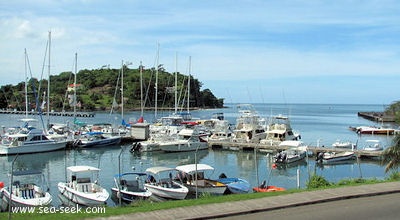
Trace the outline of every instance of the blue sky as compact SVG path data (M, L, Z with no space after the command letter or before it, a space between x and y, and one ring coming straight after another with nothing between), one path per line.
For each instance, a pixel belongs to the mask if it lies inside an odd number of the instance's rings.
M122 60L132 62L135 69L141 62L148 68L156 65L157 45L160 45L159 60L169 72L175 71L176 53L179 72L187 74L191 56L191 73L203 83L203 89L209 88L218 98L225 98L225 102L250 103L338 103L389 104L400 99L400 1L376 1L340 0L336 1L298 0L289 1L257 0L233 1L228 0L176 1L71 0L0 1L0 68L1 85L18 83L24 80L24 47L27 51L34 77L40 78L49 30L52 35L51 60L51 75L73 70L74 53L78 53L78 69L95 69L105 65L115 68L120 68Z

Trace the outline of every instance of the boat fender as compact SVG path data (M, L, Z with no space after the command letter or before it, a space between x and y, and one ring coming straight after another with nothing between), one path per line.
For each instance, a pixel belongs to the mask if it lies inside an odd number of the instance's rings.
M2 199L4 194L2 189L0 192L0 201Z

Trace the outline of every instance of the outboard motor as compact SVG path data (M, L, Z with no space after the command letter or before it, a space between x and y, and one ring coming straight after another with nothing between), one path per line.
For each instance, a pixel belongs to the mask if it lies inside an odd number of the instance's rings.
M262 189L266 188L266 180L263 180L263 181L259 187L260 188Z

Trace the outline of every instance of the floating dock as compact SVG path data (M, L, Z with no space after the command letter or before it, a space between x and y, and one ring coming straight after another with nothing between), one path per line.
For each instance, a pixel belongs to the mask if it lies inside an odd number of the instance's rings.
M245 143L231 142L227 141L225 142L217 141L219 142L209 141L208 144L210 148L215 149L237 150L253 150L255 149L261 152L265 152L272 153L279 151L288 149L288 146L268 145L256 143ZM314 155L315 155L319 152L337 152L352 151L351 149L341 148L332 148L312 146L308 146L308 153ZM353 149L357 157L365 157L378 158L382 155L382 151L369 151Z

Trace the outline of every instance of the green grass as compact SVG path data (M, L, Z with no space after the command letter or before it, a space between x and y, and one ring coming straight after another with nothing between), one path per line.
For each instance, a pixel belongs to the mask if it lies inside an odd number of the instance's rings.
M36 213L28 214L12 213L12 219L51 219L51 220L55 219L59 220L66 219L70 220L97 217L105 217L142 212L147 212L157 210L198 205L207 204L228 202L237 201L267 197L315 190L348 186L355 186L359 185L381 183L383 182L400 181L400 174L393 174L387 180L369 179L363 179L359 178L355 179L344 179L335 184L331 183L327 185L325 184L313 184L319 187L310 187L306 189L292 189L285 191L278 192L260 193L238 194L219 196L213 196L207 195L199 197L199 199L194 199L174 201L157 202L141 201L135 203L128 206L120 207L105 207L105 213L96 214L92 213L80 213L68 214L64 213L48 214L42 214ZM0 213L0 219L8 219L8 213ZM325 183L325 179L318 177L317 180Z

